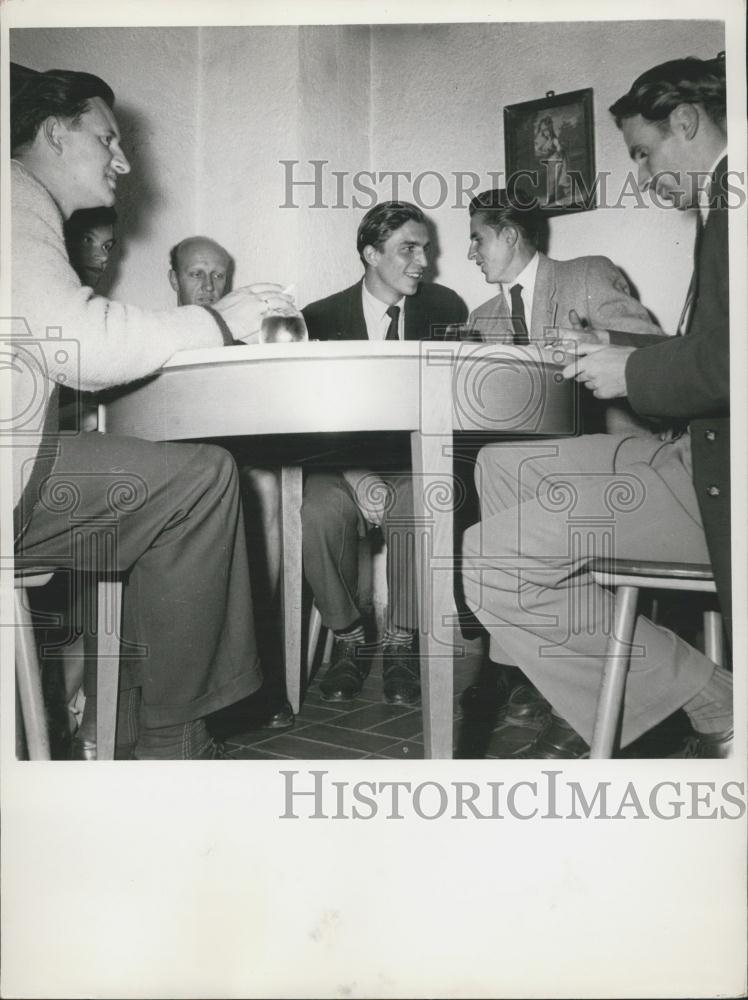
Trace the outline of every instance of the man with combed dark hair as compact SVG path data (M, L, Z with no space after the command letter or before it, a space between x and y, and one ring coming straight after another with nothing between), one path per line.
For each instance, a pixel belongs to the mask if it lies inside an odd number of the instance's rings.
M541 251L547 240L547 220L538 206L518 190L512 197L503 189L481 191L470 203L470 243L467 257L479 266L488 284L498 286L498 294L475 309L468 320L472 334L487 342L523 344L548 341L557 326L569 324L581 328L615 329L634 334L662 335L662 331L651 319L645 308L632 295L625 277L606 256L586 256L563 261L553 260ZM551 708L535 687L510 666L488 662L482 667L478 681L466 689L461 698L464 709L502 711L506 721L519 726L544 720ZM590 397L583 402L582 425L587 430L616 430L642 428L626 405L598 403Z
M639 172L639 185L681 210L695 209L697 228L694 274L678 336L631 335L620 331L564 329L558 333L571 352L562 376L578 380L599 399L626 398L638 414L670 426L661 435L594 435L503 449L491 446L480 451L477 471L483 521L466 532L464 579L467 602L490 632L492 659L519 665L552 705L554 713L522 758L573 758L587 755L612 613L613 594L596 584L585 568L590 556L605 553L617 558L712 564L728 636L730 630L729 354L726 173L725 79L723 62L688 59L666 63L646 72L611 109ZM732 746L732 676L668 630L637 617L623 713L621 743L625 746L682 706L695 730L687 756L729 757ZM560 495L574 499L574 510L586 514L587 547L575 553L569 539L573 521Z
M12 300L14 329L8 347L12 372L16 565L52 568L69 565L74 543L101 552L99 533L117 522L113 564L98 569L126 573L122 631L133 657L127 663L140 672L142 699L137 728L130 717L119 720L120 730L128 729L138 759L213 758L218 751L205 726L204 716L251 693L262 681L252 625L251 600L236 469L228 453L214 447L149 442L100 434L56 435L57 385L92 391L126 383L158 370L176 351L256 338L267 300L286 305L276 286L262 285L234 292L209 309L192 306L154 313L95 296L69 265L63 237L63 223L75 210L113 205L118 180L130 171L113 110L114 94L104 82L92 75L55 70L37 74L14 73L11 100L12 148ZM74 510L60 498L74 497ZM95 703L85 711L95 720Z
M470 244L468 256L481 270L487 283L501 286L497 294L472 312L469 322L484 341L524 343L547 340L550 329L569 323L606 329L612 327L633 333L661 334L644 308L632 295L626 279L607 257L587 256L564 261L552 260L541 251L545 238L545 219L540 209L509 200L505 191L499 189L480 193L470 204Z
M354 470L310 473L306 478L302 510L304 570L325 624L334 630L336 638L332 661L320 687L324 700L349 701L359 694L369 670L361 612L355 601L358 572L358 538L365 533L367 522L381 525L387 545L388 617L383 646L384 699L391 703L414 703L420 696L419 664L414 645L416 622L415 596L413 510L411 475L407 471L410 456L390 441L381 444L376 455L368 455L370 471ZM423 281L431 242L423 214L414 204L387 201L372 208L362 220L357 233L357 249L365 270L362 280L351 287L303 308L310 338L325 340L423 340L444 332L445 325L464 322L468 311L460 298L451 289ZM390 501L379 506L369 503L375 494Z

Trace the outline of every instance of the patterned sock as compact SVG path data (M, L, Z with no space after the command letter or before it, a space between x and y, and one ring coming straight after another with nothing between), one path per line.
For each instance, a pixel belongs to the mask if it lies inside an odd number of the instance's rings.
M141 724L134 755L137 759L166 760L172 759L183 760L196 759L207 754L212 744L204 719L199 719L184 723L161 727L145 727Z
M383 643L397 645L405 647L413 644L415 634L414 630L401 629L396 626L391 625L386 628L383 638Z
M361 644L365 643L365 632L362 620L360 618L350 626L342 630L334 630L335 637L349 642L353 642Z
M716 733L731 730L733 723L732 703L733 681L731 672L717 665L706 685L691 699L683 706L695 731L705 733Z

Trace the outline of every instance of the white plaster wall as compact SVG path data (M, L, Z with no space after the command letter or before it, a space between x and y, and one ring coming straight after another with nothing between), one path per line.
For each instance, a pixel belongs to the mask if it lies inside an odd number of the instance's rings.
M23 29L11 31L11 59L36 69L84 69L103 77L112 87L117 97L115 108L132 171L118 186L120 254L117 268L107 285L113 298L152 308L174 306L174 296L167 280L169 248L182 236L194 231L196 207L197 165L196 113L199 79L198 29L117 29Z
M237 260L235 285L268 279L296 286L298 303L303 304L357 279L361 270L355 250L355 221L352 236L350 213L314 207L314 191L297 186L287 200L286 170L280 161L299 160L291 177L300 181L313 177L309 159L329 160L331 169L369 159L369 28L365 27L307 27L202 29L200 33L203 80L200 102L201 151L198 190L197 226L225 244Z
M622 179L632 164L607 107L626 91L637 74L662 61L687 55L710 57L725 46L721 23L616 22L612 23L379 26L372 31L372 158L379 168L449 173L472 170L486 180L480 188L494 186L485 172L504 169L503 105L541 98L549 89L559 93L593 86L597 169L610 171L614 179ZM690 276L693 220L676 212L652 207L644 211L600 209L551 220L550 254L563 259L590 253L605 253L623 268L638 289L642 301L669 330L675 327ZM475 266L467 261L468 210L453 208L455 198L430 214L438 227L440 251L438 280L458 290L472 308L492 295ZM432 204L439 192L433 185L427 197Z

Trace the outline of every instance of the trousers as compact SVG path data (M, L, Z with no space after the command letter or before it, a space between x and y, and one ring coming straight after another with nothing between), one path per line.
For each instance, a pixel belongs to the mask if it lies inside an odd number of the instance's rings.
M337 630L345 629L361 617L357 602L358 564L358 539L366 535L367 525L356 502L351 488L339 472L309 472L305 481L301 513L303 538L302 544L304 573L313 593L325 626ZM388 486L382 529L387 548L388 623L391 627L414 631L417 627L415 568L415 537L411 473L387 473L378 471L376 475Z
M480 450L476 466L476 483L481 505L481 520L463 536L463 572L466 603L489 632L491 659L519 666L558 712L589 742L614 610L614 594L594 582L584 566L593 557L710 563L691 473L690 436L665 443L654 435L599 434L570 439L491 445ZM673 633L640 615L636 622L622 725L622 745L629 743L675 711L705 686L715 667L712 662Z
M211 445L159 443L94 433L61 438L59 453L51 473L41 482L28 525L16 546L16 565L104 573L117 571L124 575L121 660L142 687L142 723L149 728L195 720L251 694L263 681L255 640L245 539L236 466L227 451Z

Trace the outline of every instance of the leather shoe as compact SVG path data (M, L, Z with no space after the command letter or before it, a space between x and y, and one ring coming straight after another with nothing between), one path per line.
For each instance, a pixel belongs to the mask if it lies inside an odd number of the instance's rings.
M383 693L384 701L390 704L415 704L420 698L420 662L411 644L385 643L383 647Z
M323 701L344 702L352 700L359 695L370 668L370 657L364 653L364 644L336 637L332 655L332 661L324 677L320 683L320 695Z
M589 747L579 734L562 718L554 714L550 714L546 723L531 745L521 752L514 754L514 758L523 759L580 759L589 757Z
M285 699L281 706L261 723L259 728L263 730L281 730L293 727L295 719L290 703Z
M517 668L486 661L481 667L479 680L465 689L460 696L459 703L465 715L497 717L500 709L504 708L512 692L522 675Z
M96 739L86 739L77 735L72 739L70 755L70 759L74 761L93 761L97 760L97 746Z
M550 704L530 681L517 685L509 696L503 715L503 722L519 726L523 726L534 723L546 723L551 712Z
M683 757L692 758L726 759L732 756L734 737L734 731L730 730L714 733L706 733L696 732L688 739Z

